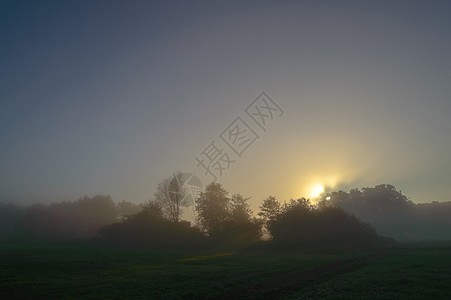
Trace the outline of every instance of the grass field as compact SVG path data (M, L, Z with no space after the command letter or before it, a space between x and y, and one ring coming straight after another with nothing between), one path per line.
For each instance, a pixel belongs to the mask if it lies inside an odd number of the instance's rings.
M451 299L451 244L418 244L405 246L389 251L346 254L317 254L245 251L237 253L152 253L145 251L130 251L78 246L0 244L0 299L7 299L140 299L167 299L190 298L233 299L239 298L294 299L320 298L329 299Z

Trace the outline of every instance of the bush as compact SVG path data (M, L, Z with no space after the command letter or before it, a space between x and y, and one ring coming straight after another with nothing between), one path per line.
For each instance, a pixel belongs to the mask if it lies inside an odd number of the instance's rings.
M377 235L375 229L368 224L364 223L354 216L348 214L341 208L330 206L315 207L307 200L303 198L295 201L293 200L287 205L282 210L272 221L268 222L267 227L273 238L273 243L278 245L291 246L305 248L328 248L339 249L358 248L383 244L385 240Z
M189 222L184 221L180 222L173 222L161 217L150 215L148 211L144 210L122 222L113 224L103 227L100 231L100 240L109 245L122 248L145 248L157 250L172 250L193 248L199 246L203 241L203 235L197 230L191 227Z

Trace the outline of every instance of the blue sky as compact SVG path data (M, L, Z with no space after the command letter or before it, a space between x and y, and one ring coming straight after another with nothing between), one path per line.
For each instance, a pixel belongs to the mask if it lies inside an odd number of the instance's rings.
M266 196L273 194L280 200L309 195L313 186L319 184L328 189L345 189L387 183L393 184L415 202L450 201L448 188L451 177L451 124L450 113L451 51L451 5L446 1L379 1L372 3L357 1L222 1L5 1L1 3L0 90L0 127L1 141L0 202L26 203L76 200L79 196L108 193L117 201L143 202L150 198L160 180L178 170L197 174L205 184L211 181L196 164L194 158L232 122L264 90L284 109L284 115L271 123L267 132L257 131L261 138L218 179L229 191L251 196L254 207Z

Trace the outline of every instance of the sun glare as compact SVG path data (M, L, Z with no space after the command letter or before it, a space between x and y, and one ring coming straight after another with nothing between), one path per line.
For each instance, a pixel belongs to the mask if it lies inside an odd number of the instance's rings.
M309 197L312 198L316 198L320 196L324 191L324 186L320 184L315 184L310 190Z

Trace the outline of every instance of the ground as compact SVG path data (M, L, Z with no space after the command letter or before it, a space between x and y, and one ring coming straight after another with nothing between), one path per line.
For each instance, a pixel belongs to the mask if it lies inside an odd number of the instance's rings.
M446 243L404 245L387 251L352 253L316 253L257 251L242 251L234 253L154 253L147 251L135 251L75 245L30 245L6 243L0 245L0 299L36 299L40 298L87 299L176 299L181 298L224 299L251 298L282 299L418 299L451 299L451 245Z

